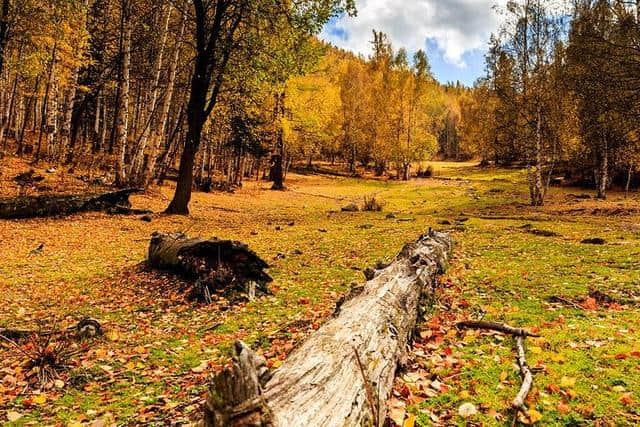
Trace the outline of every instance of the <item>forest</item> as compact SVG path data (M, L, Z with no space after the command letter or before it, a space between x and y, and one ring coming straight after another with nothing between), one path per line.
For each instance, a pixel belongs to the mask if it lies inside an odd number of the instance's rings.
M443 77L441 54L424 41L422 49L403 44L391 23L390 0L0 0L0 422L9 425L154 425L257 426L628 425L640 424L640 288L640 0L512 0L463 5L476 13L496 13L500 24L485 36L483 71L471 82ZM368 28L368 50L360 53L328 39L327 30L343 19L355 20L379 3L380 27Z

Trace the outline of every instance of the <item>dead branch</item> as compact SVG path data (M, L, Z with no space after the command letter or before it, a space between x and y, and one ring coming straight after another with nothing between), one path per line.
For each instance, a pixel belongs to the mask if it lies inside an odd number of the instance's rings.
M524 403L531 389L533 382L533 375L527 364L524 347L525 336L517 336L516 339L517 361L522 377L522 384L518 393L512 402L512 406L514 409L522 411L526 414L526 408Z
M32 330L18 329L4 328L0 328L0 336L10 340L21 340L35 335L45 337L61 334L60 335L70 332L75 331L78 338L88 338L97 336L102 334L102 326L97 320L90 318L85 318L81 320L74 326L69 327L62 331L48 330L50 331Z
M520 328L515 328L508 325L495 322L485 321L464 321L456 324L456 327L460 329L483 329L492 330L508 334L515 336L530 337L539 337L539 335L530 332L524 329Z
M548 301L552 303L561 303L572 306L573 307L582 310L584 310L584 308L578 304L574 302L563 297L553 295L555 296L548 297Z

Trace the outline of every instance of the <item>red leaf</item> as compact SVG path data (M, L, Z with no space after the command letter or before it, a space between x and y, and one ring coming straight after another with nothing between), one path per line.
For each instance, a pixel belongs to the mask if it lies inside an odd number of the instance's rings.
M584 309L589 310L596 310L598 309L597 302L594 298L590 297L588 297L581 305Z
M561 388L558 385L554 384L549 384L546 386L546 390L550 393L559 393L561 392Z

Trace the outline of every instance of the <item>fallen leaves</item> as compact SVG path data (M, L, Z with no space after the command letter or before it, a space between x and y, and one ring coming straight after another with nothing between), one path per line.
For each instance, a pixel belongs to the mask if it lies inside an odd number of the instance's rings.
M8 412L7 413L7 420L10 422L15 422L24 416L20 413L15 411L10 411Z
M571 408L570 407L566 402L562 401L561 401L557 404L556 408L560 413L565 415L571 412Z
M525 412L527 413L519 412L518 415L518 419L522 424L532 425L537 423L542 420L542 414L534 409L530 409Z
M388 400L387 404L388 408L388 416L397 426L402 426L405 418L406 411L406 407L405 402L397 398L392 398Z
M622 404L629 407L633 406L635 402L631 393L624 393L619 399Z
M576 382L576 378L572 377L564 376L562 378L561 376L560 385L562 387L571 387L575 386Z
M586 300L579 305L586 310L596 310L598 309L598 305L596 299L591 297L589 297L585 299Z

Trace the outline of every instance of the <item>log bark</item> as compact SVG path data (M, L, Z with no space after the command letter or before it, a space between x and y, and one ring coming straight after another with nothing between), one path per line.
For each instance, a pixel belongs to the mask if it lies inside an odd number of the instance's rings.
M437 275L443 271L450 256L452 241L448 234L431 231L415 243L407 245L389 266L376 272L375 277L364 285L360 291L342 304L338 313L293 352L267 383L257 391L268 407L272 418L253 420L252 426L339 426L382 425L385 419L386 401L390 394L397 367L403 360L417 320L418 305L424 292L434 290ZM218 407L225 406L221 401L229 401L228 408L241 408L234 393L218 386L219 380L213 380L210 389L209 402L214 395L218 401ZM204 426L221 426L209 411L205 411ZM253 415L260 415L261 407L253 410ZM234 371L240 367L236 361Z
M63 216L81 212L94 211L102 211L115 214L138 213L147 213L151 211L131 209L131 204L129 200L130 195L142 191L138 189L126 189L118 191L96 194L27 196L8 199L0 199L0 219L21 219L42 217Z
M148 257L148 264L154 268L170 270L196 282L192 295L211 303L211 295L220 292L227 298L235 298L241 293L251 300L257 296L272 294L266 285L273 280L264 270L268 268L268 264L244 244L239 242L228 240L190 238L181 233L169 234L155 232L150 242Z

